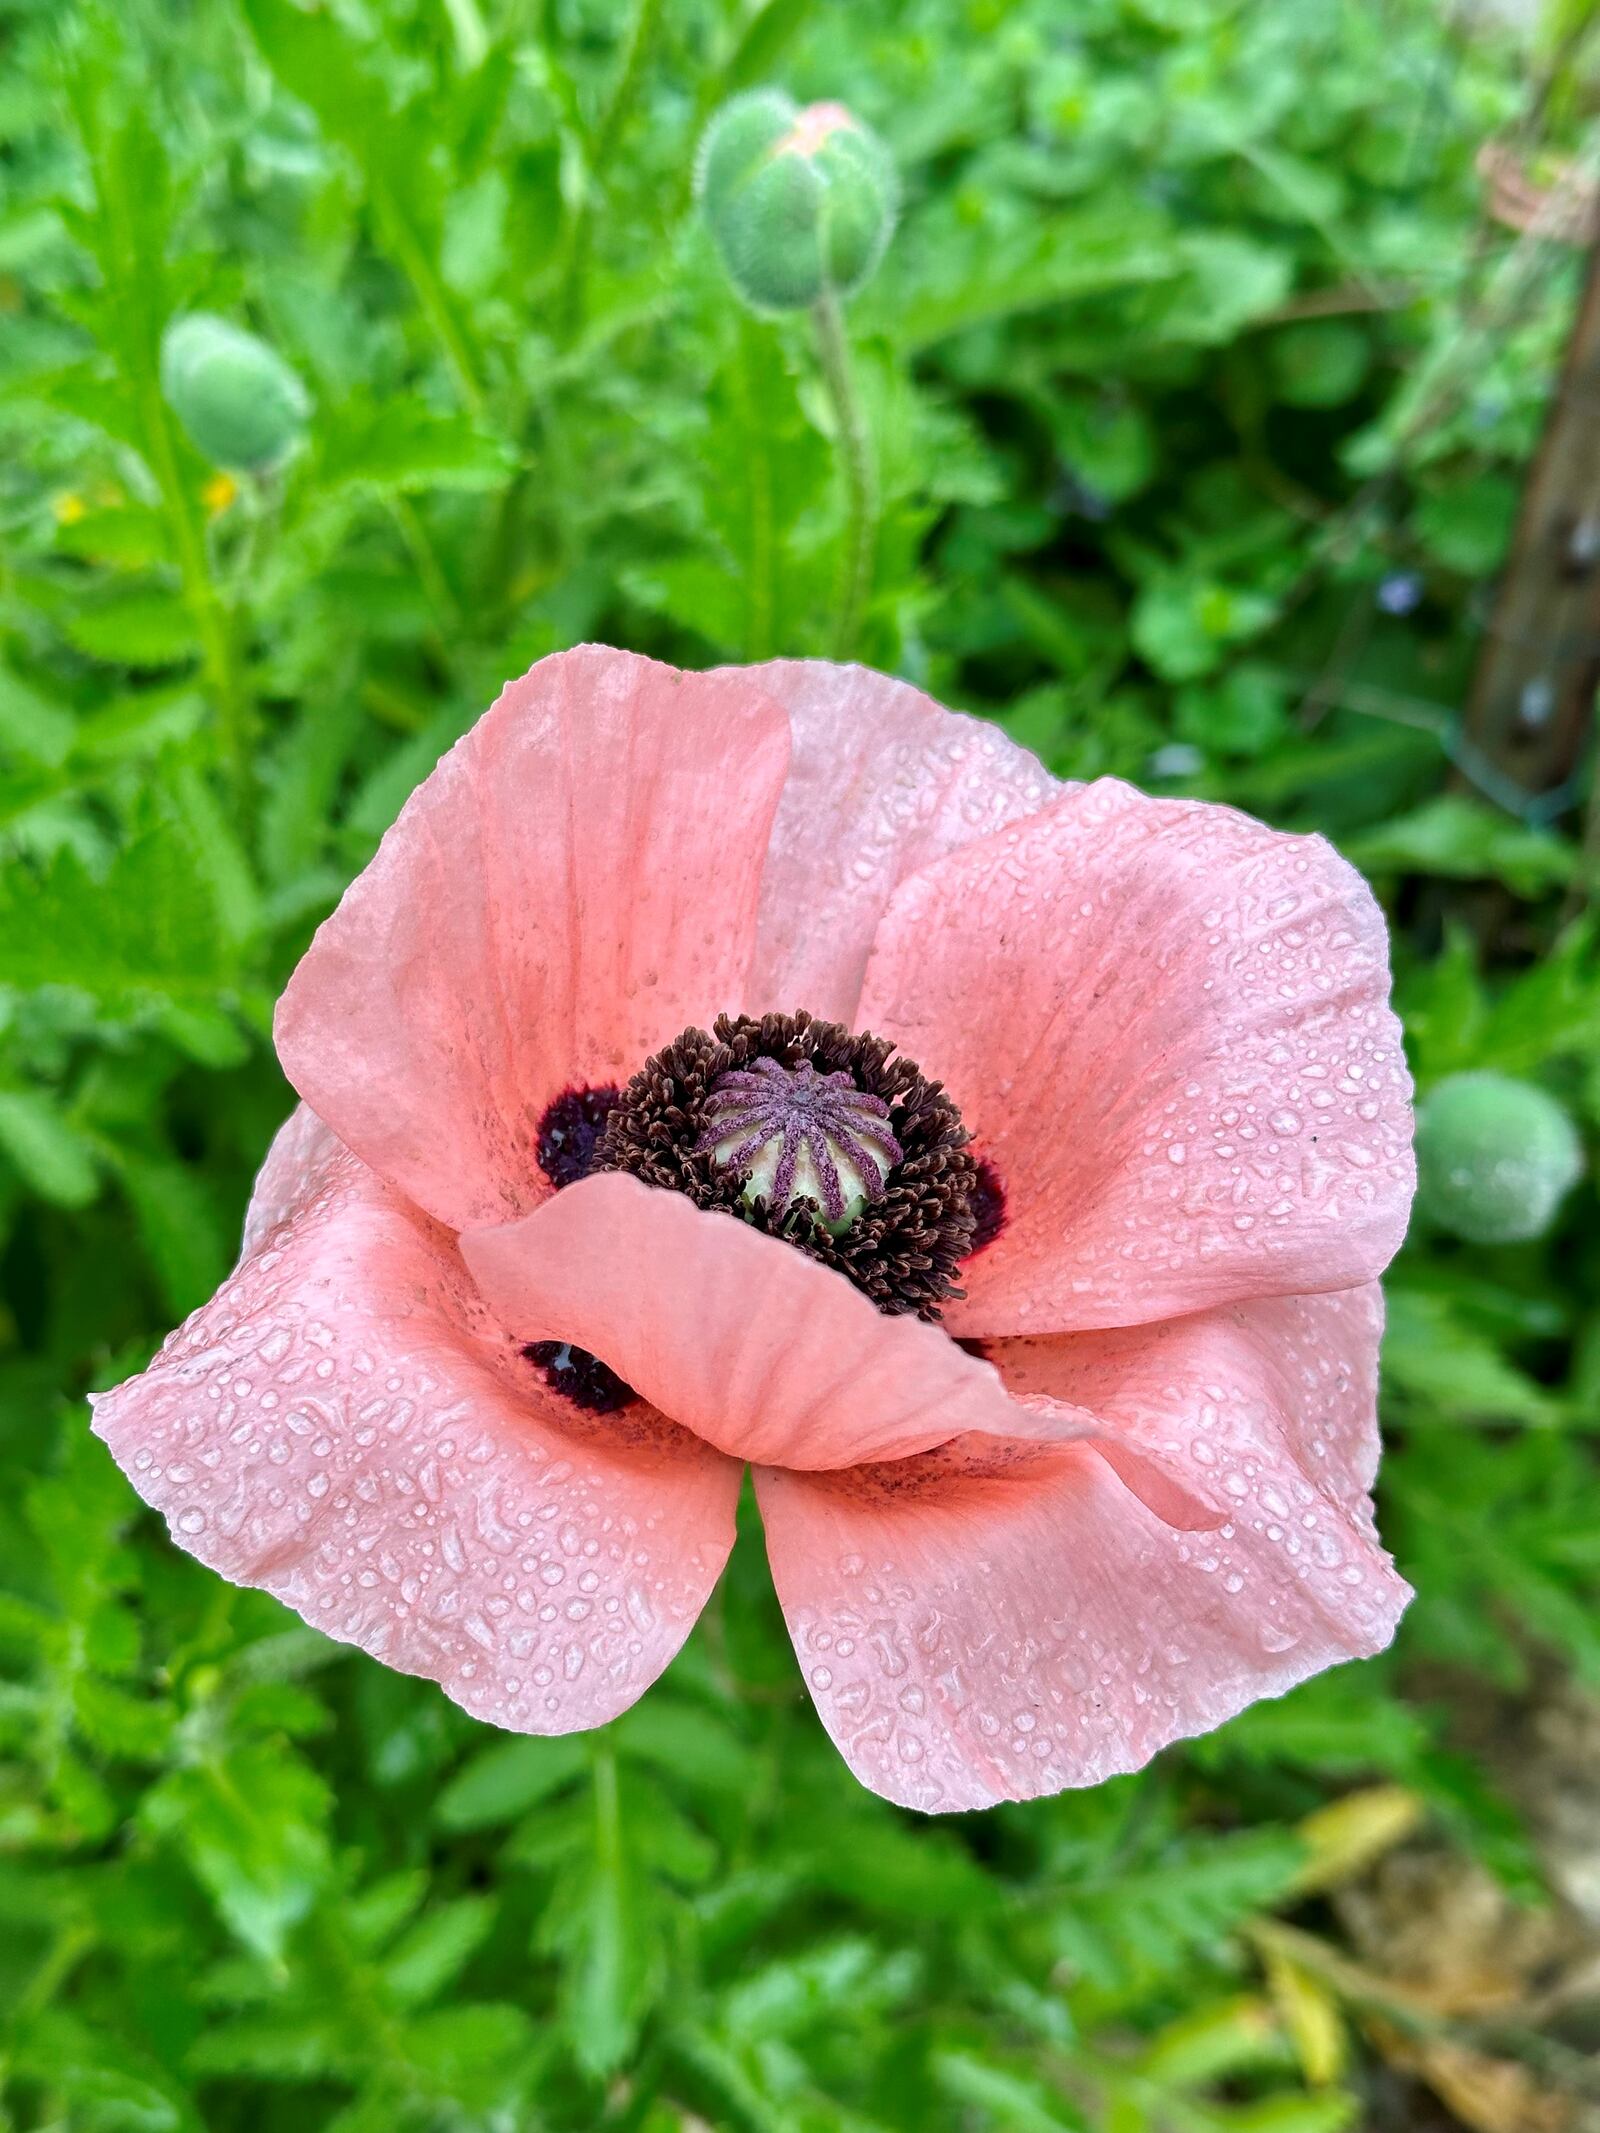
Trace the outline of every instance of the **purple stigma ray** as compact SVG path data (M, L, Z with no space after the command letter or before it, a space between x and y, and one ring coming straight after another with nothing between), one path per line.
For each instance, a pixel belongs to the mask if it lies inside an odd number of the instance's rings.
M765 1055L748 1067L727 1072L709 1092L698 1152L719 1152L719 1164L726 1171L745 1167L764 1150L776 1147L777 1157L768 1198L781 1211L792 1201L802 1154L808 1158L827 1221L843 1221L850 1205L839 1166L841 1158L856 1171L866 1201L882 1199L887 1175L904 1153L889 1123L889 1106L880 1098L860 1089L846 1071L819 1073L808 1059L790 1068Z

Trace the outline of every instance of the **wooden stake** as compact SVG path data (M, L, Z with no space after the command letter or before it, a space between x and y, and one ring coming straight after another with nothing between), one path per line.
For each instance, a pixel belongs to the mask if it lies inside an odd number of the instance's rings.
M1532 804L1558 794L1578 769L1593 731L1596 691L1600 684L1600 243L1599 236L1590 249L1585 284L1558 386L1522 500L1518 523L1475 676L1465 719L1465 738L1524 792Z

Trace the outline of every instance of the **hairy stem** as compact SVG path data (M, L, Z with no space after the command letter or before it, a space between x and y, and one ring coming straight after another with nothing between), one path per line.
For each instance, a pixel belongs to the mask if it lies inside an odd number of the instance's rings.
M879 507L874 466L861 405L855 387L838 298L825 291L812 310L821 369L835 416L836 441L846 493L847 520L835 614L832 656L843 659L852 655L872 587Z
M164 400L153 377L141 393L145 435L151 462L173 534L184 595L200 639L207 682L217 716L221 755L229 782L237 824L247 843L254 818L254 709L239 653L236 618L219 589L208 554L204 527L185 483Z
M740 355L736 373L742 449L745 457L745 585L746 603L744 659L752 664L771 657L775 646L778 572L778 547L771 443L757 406L754 375L759 365L774 360L772 350L761 338L761 330L748 314L741 314Z

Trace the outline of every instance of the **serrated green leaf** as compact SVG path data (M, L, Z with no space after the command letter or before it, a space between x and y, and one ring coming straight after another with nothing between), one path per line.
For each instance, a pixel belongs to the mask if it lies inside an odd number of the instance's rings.
M120 590L71 611L64 620L65 634L78 649L103 662L133 668L155 668L177 664L192 657L200 646L193 617L179 593L158 586Z
M229 988L239 970L213 892L190 841L165 812L153 807L102 873L95 875L71 849L63 846L42 869L13 865L0 874L0 984L27 990L61 985L89 993L108 1008L126 1010L145 997L205 1003Z
M125 1758L142 1762L160 1762L171 1740L177 1714L170 1705L141 1698L88 1675L79 1675L74 1685L74 1714L81 1732L96 1752L112 1760Z
M1168 1976L1291 1887L1305 1853L1290 1832L1263 1829L1193 1838L1173 1846L1154 1862L1062 1891L1046 1927L1057 1956L1102 1985L1112 1988L1134 1976Z
M1436 1415L1453 1420L1516 1420L1543 1426L1560 1419L1561 1403L1520 1369L1446 1296L1421 1293L1396 1283L1389 1289L1383 1355L1386 1380L1395 1391L1422 1403Z
M179 1847L238 1939L265 1957L279 1959L289 1931L305 1916L329 1877L330 1861L324 1826L330 1800L323 1782L302 1759L287 1748L269 1741L239 1745L226 1756L172 1772L145 1798L144 1815L149 1828Z
M481 489L494 487L508 478L514 462L510 447L459 412L441 414L416 401L393 401L375 410L341 409L322 452L322 478L330 488L365 487L377 492L401 494L437 488Z

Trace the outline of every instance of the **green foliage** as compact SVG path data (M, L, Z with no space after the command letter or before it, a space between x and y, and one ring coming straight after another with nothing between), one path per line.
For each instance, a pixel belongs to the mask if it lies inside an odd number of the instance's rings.
M1600 983L1582 783L1530 797L1463 743L1458 709L1577 286L1573 251L1484 221L1474 158L1491 134L1553 157L1582 149L1592 59L1553 15L1536 60L1492 9L1181 0L909 0L851 10L807 0L300 2L12 0L0 12L0 1823L0 2124L119 2133L466 2133L476 2128L982 2133L997 2128L1310 2133L1375 2122L1371 2068L1309 2075L1256 1963L1264 1919L1338 1936L1305 1868L1319 1807L1376 1778L1533 1900L1539 1860L1482 1749L1485 1690L1515 1706L1554 1674L1600 1682L1594 1502L1600 1344L1593 1160L1540 1237L1474 1244L1419 1226L1390 1277L1380 1521L1418 1595L1393 1655L1321 1679L1098 1791L930 1826L859 1791L805 1703L751 1523L706 1620L656 1694L596 1738L507 1741L176 1552L88 1433L84 1395L132 1370L231 1263L251 1173L290 1100L269 1048L271 1001L404 797L514 671L589 636L696 665L828 650L847 586L856 654L994 719L1066 776L1122 775L1332 836L1386 896L1419 1089L1487 1072L1532 1084L1591 1141L1600 1117ZM858 110L899 172L903 221L848 316L863 465L803 317L755 318L733 301L692 191L696 143L730 97L760 89ZM194 316L230 322L291 420L236 447L162 384L162 344Z

